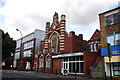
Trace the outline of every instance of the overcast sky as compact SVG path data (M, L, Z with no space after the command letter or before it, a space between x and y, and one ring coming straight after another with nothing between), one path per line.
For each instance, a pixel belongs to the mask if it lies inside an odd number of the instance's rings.
M111 9L118 7L118 4L119 0L0 0L0 29L4 30L4 31L9 33L11 37L13 37L14 40L18 39L21 37L19 32L16 31L16 29L18 29L22 32L23 36L24 36L32 32L36 29L45 30L46 22L48 22L48 21L52 23L53 16L55 12L57 12L59 16L59 21L61 15L64 14L66 15L66 28L67 32L71 31L75 31L76 35L80 34L84 34L83 35L84 40L89 40L92 35L96 29L98 29L100 30L99 22L99 18L98 14Z

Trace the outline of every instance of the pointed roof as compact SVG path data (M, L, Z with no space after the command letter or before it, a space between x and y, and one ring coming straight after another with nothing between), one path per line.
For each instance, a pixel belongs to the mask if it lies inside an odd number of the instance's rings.
M100 37L100 32L97 28L96 30L90 39L90 40L95 39L101 38Z

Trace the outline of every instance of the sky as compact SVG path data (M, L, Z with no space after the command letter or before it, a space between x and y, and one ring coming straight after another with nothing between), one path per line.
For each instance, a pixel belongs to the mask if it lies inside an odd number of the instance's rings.
M89 40L97 28L98 29L100 30L99 19L98 13L99 14L114 8L118 7L118 4L119 0L0 0L0 30L1 28L4 32L8 32L13 39L16 40L20 38L21 37L20 33L15 30L18 29L22 32L23 37L24 36L32 32L36 29L44 30L45 31L46 22L48 22L52 23L54 13L57 12L59 16L59 21L61 15L64 14L66 15L66 30L69 34L70 31L75 31L75 33L76 35L81 34L83 34L83 39L85 40Z

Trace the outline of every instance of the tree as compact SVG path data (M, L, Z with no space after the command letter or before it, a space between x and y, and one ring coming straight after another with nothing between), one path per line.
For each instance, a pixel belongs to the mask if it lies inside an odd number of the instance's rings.
M8 59L9 61L11 57L11 53L14 53L15 51L16 43L15 39L14 41L12 37L11 39L8 33L4 33L3 29L2 31L2 61L7 62L8 62Z

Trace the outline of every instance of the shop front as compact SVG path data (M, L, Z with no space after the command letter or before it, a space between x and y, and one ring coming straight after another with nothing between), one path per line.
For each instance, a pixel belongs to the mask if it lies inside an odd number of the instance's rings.
M53 56L52 57L53 60L56 59L61 59L61 72L63 75L74 74L84 74L84 62L83 53L79 52L81 53L75 53L65 54ZM58 60L56 60L56 61L57 61ZM54 65L54 64L53 63L53 65ZM56 67L57 67L57 66L56 65ZM55 67L54 66L54 68L55 68Z
M112 76L120 76L120 45L116 46L111 46L111 56L112 54L111 58L111 62L109 61L109 57L107 55L107 48L105 47L101 49L102 53L102 56L104 56L104 62L105 68L106 76L110 76L110 62L111 64L111 68Z

